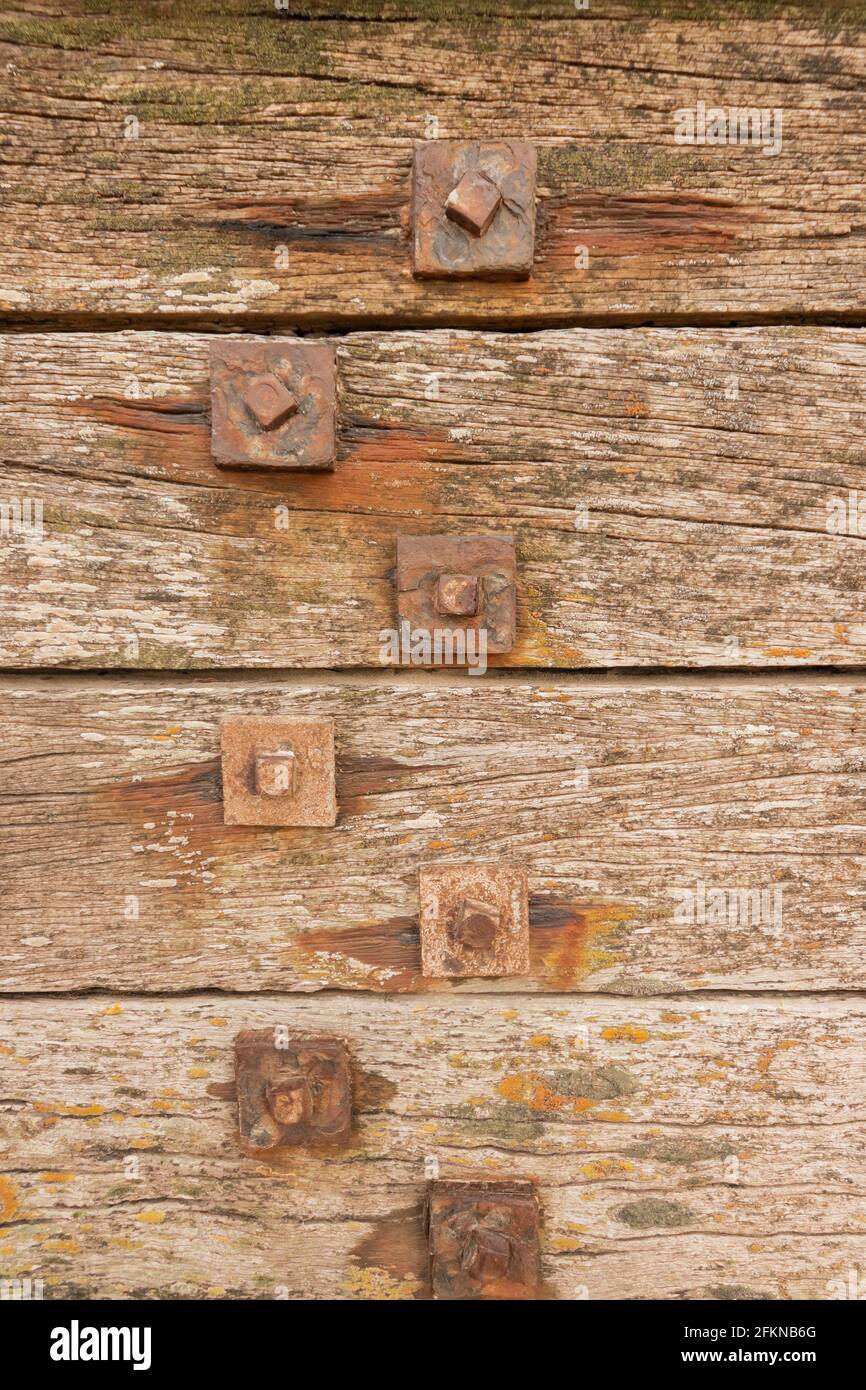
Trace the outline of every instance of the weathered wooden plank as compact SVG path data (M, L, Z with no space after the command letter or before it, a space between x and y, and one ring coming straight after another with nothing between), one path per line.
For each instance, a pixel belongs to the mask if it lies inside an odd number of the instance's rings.
M0 310L27 319L190 322L225 320L313 325L500 323L528 326L583 320L630 322L811 314L862 319L866 242L861 215L866 132L860 90L866 65L862 5L827 5L765 20L778 6L712 6L709 23L647 15L700 13L695 5L596 6L584 17L559 4L501 18L442 4L338 7L340 18L312 22L270 14L226 14L224 7L129 6L100 5L101 13L7 16L0 27L0 57L6 82ZM534 276L526 285L430 284L412 279L406 237L411 146L424 137L471 138L505 133L533 139L540 149L539 232ZM697 104L781 112L781 152L769 157L756 144L677 144L677 112ZM391 21L345 22L360 10Z
M482 999L394 1000L324 996L318 1000L189 998L181 1001L6 1001L0 1026L0 1117L3 1151L0 1276L44 1277L47 1296L424 1298L426 1294L421 1220L426 1159L437 1162L442 1176L530 1177L537 1181L544 1215L543 1272L549 1296L561 1298L826 1298L866 1261L864 1158L866 1005L862 999L742 1000L720 997L684 1011L678 1001ZM347 1148L321 1159L299 1151L276 1170L241 1155L234 1129L232 1037L238 1030L284 1022L303 1031L336 1033L349 1039L358 1081L357 1128Z
M863 987L866 938L863 909L866 823L864 685L803 680L793 687L703 679L617 683L581 680L449 679L412 674L393 681L364 678L121 679L5 678L0 695L0 841L5 867L0 894L0 988L9 992L98 988L168 992L210 987L231 991L347 989L377 991L597 991L630 995L713 989L838 989ZM227 715L284 714L332 716L336 724L338 824L335 829L266 830L222 824L218 726ZM524 980L437 982L420 977L418 865L497 860L523 862L529 871L532 974ZM759 903L736 892L765 893Z
M7 335L0 344L0 436L3 503L43 507L43 538L13 526L0 547L0 661L7 666L155 667L377 665L382 659L381 632L397 623L393 572L398 534L511 531L518 553L518 641L496 664L560 667L642 665L754 666L862 663L866 654L859 514L866 393L866 334L863 330L794 328L721 330L567 330L523 336L446 332L354 335L338 341L339 457L333 474L275 476L216 469L210 455L206 334Z

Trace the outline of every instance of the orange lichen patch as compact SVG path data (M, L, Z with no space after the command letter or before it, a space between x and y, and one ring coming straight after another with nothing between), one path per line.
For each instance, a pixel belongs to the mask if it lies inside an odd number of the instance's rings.
M61 1183L75 1180L76 1174L72 1172L43 1172L38 1175L39 1180L45 1183Z
M757 1064L757 1069L763 1074L767 1074L770 1066L772 1062L778 1053L789 1050L799 1045L800 1040L794 1039L785 1039L774 1045L763 1050L759 1056Z
M552 1042L551 1036L546 1034L538 1034L528 1039L527 1046L534 1048L545 1048L550 1046Z
M836 640L841 643L846 644L850 641L847 632L847 625L840 623L834 624L834 635Z
M148 1150L158 1147L159 1139L141 1138L136 1138L129 1141L129 1147L142 1150Z
M73 1105L53 1104L45 1102L34 1102L34 1108L37 1112L56 1115L80 1117L93 1117L105 1114L105 1107L98 1105Z
M167 1213L159 1210L147 1210L136 1213L135 1219L140 1222L150 1224L160 1224L165 1221Z
M187 1074L189 1078L194 1079L206 1078L211 1074L207 1068L199 1067L193 1067L189 1069Z
M151 736L152 741L159 741L163 742L171 740L181 732L181 726L172 726L163 733L157 734Z
M134 1250L142 1248L142 1242L133 1240L127 1237L109 1237L109 1243L117 1248L127 1250Z
M448 1057L448 1065L455 1068L461 1068L465 1066L466 1062L463 1054L453 1054Z
M0 1044L0 1055L5 1055L12 1056L15 1052L15 1048L12 1046L4 1044Z
M104 1008L101 1012L102 1016L115 1016L121 1014L123 1011L123 1007L121 1003L117 1002Z
M773 647L762 649L762 654L767 657L804 659L811 656L811 650L807 648L795 647L796 648Z
M4 1223L10 1221L18 1210L20 1205L17 1191L9 1178L0 1175L0 1222Z
M595 1117L597 1120L613 1123L624 1123L629 1122L630 1117L623 1112L605 1111L597 1111Z
M610 953L600 953L592 944L595 939L613 933L635 916L635 909L626 904L614 903L593 904L533 896L530 901L530 943L533 971L549 978L556 989L564 989L583 979L595 970L611 963Z
M41 1248L57 1253L73 1255L78 1254L81 1248L79 1242L73 1239L49 1239L41 1242Z
M512 1021L518 1017L518 1011L514 1009L509 1009L502 1011L502 1018L507 1021Z
M574 1103L575 1098L558 1094L541 1076L531 1073L512 1073L501 1080L496 1087L497 1092L509 1102L523 1104L534 1110L549 1112L561 1110L563 1106Z
M212 1026L217 1027L226 1027L228 1021L223 1017L213 1017L206 1021Z
M661 1015L661 1021L667 1023L678 1023L686 1021L687 1015L668 1010L664 1010Z
M637 397L633 396L625 403L624 410L626 415L633 417L646 416L648 413L648 408L646 404ZM631 471L637 471L636 469Z
M607 1027L601 1030L601 1037L609 1041L629 1041L637 1043L642 1043L648 1040L650 1035L648 1029L632 1024Z
M575 1251L583 1248L584 1242L571 1237L560 1236L554 1238L550 1243L551 1248L558 1251Z
M581 1172L591 1179L603 1179L624 1172L634 1171L634 1164L627 1160L611 1159L598 1159L589 1162L581 1167Z

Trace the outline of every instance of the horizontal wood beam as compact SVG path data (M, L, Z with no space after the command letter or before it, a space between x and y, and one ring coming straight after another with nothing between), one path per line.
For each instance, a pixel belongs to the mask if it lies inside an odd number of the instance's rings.
M495 665L562 668L860 666L866 657L862 602L862 445L866 413L866 331L789 328L725 330L573 330L524 336L450 332L351 335L337 340L338 458L333 473L309 475L228 471L215 467L210 450L207 334L7 334L0 339L0 436L4 533L0 547L0 664L9 667L374 667L391 658L380 633L397 629L394 576L397 537L405 534L508 532L517 539L518 641Z
M763 315L864 321L862 289L866 244L861 215L865 157L863 7L843 4L816 8L714 5L707 24L705 5L597 4L582 18L568 4L473 6L365 4L293 5L293 15L251 13L251 4L187 8L100 6L100 14L8 15L0 25L0 51L7 102L0 162L5 197L0 236L0 313L23 321L293 324L308 327L457 324L523 327L572 322L753 321ZM420 139L504 136L532 139L540 154L537 252L533 277L523 285L418 281L410 273L408 235L409 179L413 145ZM704 107L766 111L774 133L758 144L678 144L678 111Z
M862 906L866 845L863 779L865 688L852 682L808 681L789 687L755 681L601 682L502 675L482 679L405 675L395 679L321 677L5 678L0 689L0 848L6 865L0 914L0 989L6 992L253 990L470 993L520 990L640 995L715 990L841 990L863 987L866 934ZM238 715L324 715L336 721L338 823L334 829L262 829L223 825L219 724ZM524 863L529 872L531 971L526 978L447 983L420 976L418 866L496 860Z

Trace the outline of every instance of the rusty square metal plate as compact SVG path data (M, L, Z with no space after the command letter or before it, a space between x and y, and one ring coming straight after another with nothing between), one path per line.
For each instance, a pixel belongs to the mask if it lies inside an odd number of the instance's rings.
M538 1200L533 1184L527 1181L463 1181L435 1180L428 1185L428 1235L431 1285L435 1299L501 1299L522 1300L538 1298L540 1285L540 1217Z
M412 263L415 276L442 278L459 277L526 279L531 273L534 253L535 219L536 150L532 144L519 140L483 141L426 141L415 146L412 204Z
M343 1143L351 1131L352 1107L351 1073L347 1047L343 1040L329 1037L292 1037L285 1028L277 1028L239 1033L235 1041L236 1076L239 1134L243 1146L253 1154L302 1145Z
M525 870L515 865L497 863L421 867L419 878L422 975L433 977L484 977L529 974L530 967L527 876Z
M227 719L221 729L224 824L279 827L306 826L333 826L336 822L334 726L330 718L273 718L253 716Z
M398 617L409 624L411 630L464 632L486 630L487 652L504 654L514 647L516 628L516 556L513 536L497 535L443 536L399 536L397 543L396 585L398 596Z
M212 430L212 455L219 466L235 468L331 470L335 457L335 350L332 344L291 339L232 339L215 342L211 347L210 364Z

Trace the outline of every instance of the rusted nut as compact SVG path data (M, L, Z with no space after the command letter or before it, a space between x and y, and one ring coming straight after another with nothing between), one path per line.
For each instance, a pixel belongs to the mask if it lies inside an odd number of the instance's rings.
M288 1036L287 1030L280 1028L239 1033L235 1041L239 1136L243 1146L252 1153L309 1145L344 1142L351 1130L352 1094L349 1057L345 1042L336 1038Z
M255 756L255 788L257 796L276 797L295 794L297 760L294 748L284 748L274 752L257 752Z
M212 456L219 467L238 468L322 470L333 468L335 459L336 417L335 349L329 343L292 339L226 339L213 343L210 355Z
M429 1183L427 1205L430 1273L433 1296L437 1299L532 1299L538 1297L540 1288L540 1208L533 1183L526 1181L472 1181L438 1180Z
M334 826L337 815L333 719L324 718L271 718L254 716L227 719L221 727L222 767L224 824L233 825L281 827Z
M271 1114L280 1126L296 1126L308 1121L312 1114L312 1097L306 1078L301 1074L284 1078L277 1082L269 1082L265 1090L266 1102Z
M527 974L530 970L527 875L520 866L493 863L484 865L424 866L419 870L419 889L422 974L427 977L486 977Z
M512 1250L511 1238L499 1230L487 1229L480 1225L474 1225L471 1230L463 1246L461 1253L461 1269L481 1284L507 1277L510 1265Z
M254 379L245 390L243 398L248 409L263 430L269 431L280 425L298 410L298 402L296 398L275 375L269 375Z
M413 642L416 635L432 638L447 636L451 644L451 664L464 665L473 663L465 654L479 651L480 635L485 633L486 651L494 655L512 650L516 637L517 588L515 543L511 534L464 535L398 536L396 576L398 618L408 624Z
M470 899L463 899L459 906L452 930L453 939L461 945L473 950L489 950L493 943L499 925L500 915L498 909L491 905Z
M483 141L427 141L416 145L413 172L412 215L412 265L415 276L440 278L457 277L524 279L530 275L534 256L536 156L535 146L520 140Z
M444 616L475 616L478 610L479 581L477 576L458 574L444 574L439 577L436 591L435 606L438 613Z
M502 196L497 186L485 175L477 170L471 170L466 172L446 200L446 215L475 236L482 236L488 229L502 201Z

